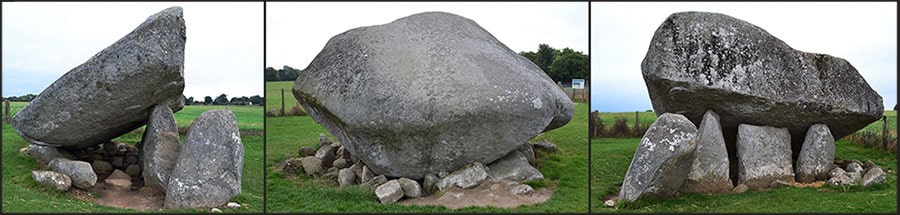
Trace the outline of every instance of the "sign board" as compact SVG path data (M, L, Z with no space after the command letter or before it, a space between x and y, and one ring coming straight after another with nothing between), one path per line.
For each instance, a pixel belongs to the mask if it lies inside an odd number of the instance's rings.
M586 87L584 86L585 80L583 79L572 79L572 88L575 89L583 89Z

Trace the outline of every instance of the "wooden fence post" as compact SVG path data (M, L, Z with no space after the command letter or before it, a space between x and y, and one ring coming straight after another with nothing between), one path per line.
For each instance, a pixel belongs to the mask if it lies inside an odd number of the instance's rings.
M638 127L639 121L639 111L635 111L635 120L634 124L633 129L636 135L637 135L639 131L638 132L639 126Z
M883 148L884 150L888 150L888 141L887 134L888 136L887 117L885 116L884 115L882 119L883 123L882 136L883 144Z
M280 114L281 116L285 116L285 111L284 94L284 89L281 89L281 107Z
M11 124L11 117L10 104L9 100L4 100L5 106L5 117L6 115L5 121L7 124Z

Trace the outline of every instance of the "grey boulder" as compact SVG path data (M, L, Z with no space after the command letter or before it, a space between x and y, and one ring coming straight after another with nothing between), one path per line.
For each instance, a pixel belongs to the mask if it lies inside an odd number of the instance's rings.
M400 184L397 180L390 180L383 184L378 186L375 191L376 196L382 204L391 204L397 202L400 198L404 196L403 190Z
M244 150L234 114L226 109L218 109L204 112L197 117L191 125L180 151L177 161L169 178L164 206L171 209L184 208L213 207L224 205L232 198L241 193L242 171L244 156Z
M75 159L75 157L72 153L67 150L56 147L31 144L26 150L26 153L34 157L37 161L47 163L52 160L56 158L70 159Z
M98 178L92 167L89 163L82 161L75 161L62 158L55 158L49 162L48 166L54 171L68 176L71 178L73 186L86 190L94 186L97 182Z
M354 171L352 169L348 168L344 168L344 169L339 170L338 178L338 182L339 186L343 187L348 186L355 184L356 180L356 175Z
M427 174L454 170L472 162L489 163L503 156L540 133L560 127L568 123L574 112L574 104L549 76L533 63L507 47L475 22L457 15L441 12L426 12L405 17L386 24L352 29L331 38L324 48L297 79L292 91L297 100L316 122L322 125L354 155L367 164L375 173L393 177L422 178Z
M165 192L169 177L173 169L178 158L179 146L179 137L177 125L172 111L169 107L156 105L151 113L142 139L141 160L141 166L143 170L144 185Z
M400 178L396 180L400 185L403 191L404 195L405 196L411 198L417 198L422 196L423 195L423 191L421 185L416 181L411 179L405 178Z
M886 182L886 175L884 171L879 167L878 166L874 166L867 170L867 171L863 177L861 179L860 184L867 187L875 184L882 183Z
M795 172L797 181L806 183L816 181L828 179L828 173L832 166L835 150L834 139L831 135L828 126L824 124L815 124L809 128L800 153L796 161Z
M705 114L698 129L698 145L694 153L694 159L691 164L691 168L679 191L683 192L710 193L721 193L730 192L733 188L732 182L729 177L729 160L725 142L719 122L719 115L709 109Z
M32 178L36 181L46 186L54 188L59 191L66 191L72 186L72 182L70 177L64 174L59 173L51 171L32 171Z
M648 129L641 140L625 175L622 187L618 199L633 202L647 196L662 198L673 196L681 186L690 170L697 144L697 129L687 118L679 114L665 113L660 116Z
M528 161L528 157L526 154L527 150L514 150L505 156L495 161L488 166L490 175L496 179L502 179L519 182L544 179L543 174L538 170L530 165ZM525 146L530 147L527 143ZM533 153L532 158L533 160Z
M779 128L767 126L760 126L741 124L738 129L737 144L738 172L738 183L746 184L748 188L758 190L770 188L773 182L780 180L786 182L794 182L794 175L791 154L790 140L791 136L786 128Z
M435 186L438 190L442 191L449 188L454 187L458 187L463 189L467 189L476 187L486 180L489 175L487 171L487 167L480 163L476 162L468 165L458 170L451 173L437 182Z
M131 131L145 124L153 107L157 105L169 106L174 111L182 110L184 101L182 95L184 84L183 72L185 41L186 41L184 20L181 7L171 7L151 16L130 33L96 54L87 61L66 73L45 89L13 118L13 129L28 142L40 145L61 146L72 148L86 148L97 145Z
M664 113L679 113L698 123L707 109L714 109L721 117L721 124L730 153L733 153L737 126L742 123L787 128L791 133L793 157L799 153L808 128L815 124L824 123L829 127L834 138L838 139L854 132L881 118L884 109L881 96L874 91L854 67L844 59L824 54L809 53L796 50L758 26L724 14L701 12L682 12L672 14L657 28L641 66L642 72L654 110L658 115ZM852 41L834 41L843 43Z

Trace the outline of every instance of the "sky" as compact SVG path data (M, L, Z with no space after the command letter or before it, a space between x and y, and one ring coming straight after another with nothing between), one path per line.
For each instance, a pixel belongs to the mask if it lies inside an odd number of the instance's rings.
M286 65L299 69L304 69L322 49L330 38L351 29L359 27L385 24L400 18L422 12L435 11L449 12L473 20L512 50L517 52L526 51L537 51L539 44L544 43L557 49L570 48L588 55L588 2L583 2L266 2L266 22L266 66L279 69Z
M184 74L185 82L184 95L201 101L204 96L215 97L223 93L230 97L263 95L263 2L216 3L196 2L120 2L116 3L96 2L2 2L2 96L21 96L29 93L38 94L64 74L87 60L133 30L150 16L172 6L182 6L186 29Z
M592 79L591 109L603 112L623 112L653 110L641 72L641 63L646 53L655 30L672 13L686 11L698 11L723 13L759 26L797 50L831 55L846 59L854 66L874 90L883 97L885 109L892 109L897 102L897 6L895 2L876 2L856 3L823 2L807 3L759 2L700 3L676 2L667 3L653 2L591 2L591 75Z

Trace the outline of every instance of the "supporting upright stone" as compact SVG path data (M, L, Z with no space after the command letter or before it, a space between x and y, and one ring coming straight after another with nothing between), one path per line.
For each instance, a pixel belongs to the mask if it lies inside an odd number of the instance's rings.
M722 193L729 192L734 188L729 177L729 161L724 138L722 132L719 122L719 115L712 110L709 110L705 113L698 129L698 145L694 154L695 158L691 165L691 169L687 176L684 183L680 189L681 192L710 193Z
M644 135L636 151L632 161L625 176L619 199L633 202L645 196L651 196L662 198L673 196L683 183L690 169L691 162L694 158L694 152L698 144L696 139L697 131L692 122L681 114L664 113L653 123Z
M809 182L827 180L829 170L831 170L834 159L835 149L834 140L827 125L823 124L815 124L809 128L797 161L795 168L796 180L800 182Z
M738 129L737 141L738 173L738 183L747 185L748 188L757 190L770 188L773 181L780 180L784 182L794 182L794 176L791 155L791 143L790 134L786 128L779 128L767 126L759 126L744 124L739 124Z

